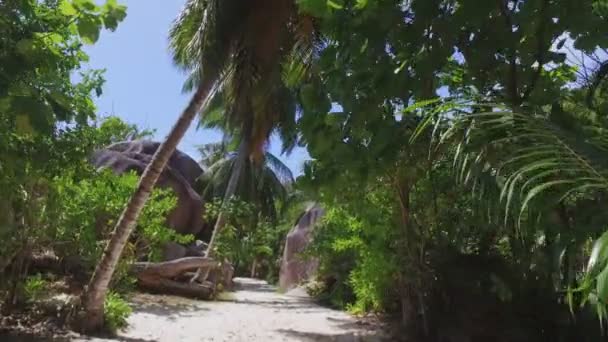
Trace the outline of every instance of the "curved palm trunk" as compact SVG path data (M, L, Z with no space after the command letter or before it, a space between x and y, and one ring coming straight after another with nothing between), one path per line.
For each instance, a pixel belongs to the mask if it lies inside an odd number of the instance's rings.
M248 157L248 142L244 139L240 144L236 161L233 167L229 181L223 198L222 206L226 205L228 201L234 196L245 162ZM213 249L219 234L226 224L226 216L223 210L220 210L220 213L216 221L212 235L205 256L209 258L213 258Z
M127 242L141 212L166 164L195 117L212 93L215 80L201 83L185 109L173 127L166 139L158 148L149 164L144 171L137 187L129 202L122 213L115 227L110 240L104 251L103 255L96 268L82 299L82 307L85 316L81 318L79 322L75 322L82 331L89 332L101 329L104 324L104 303L109 284Z
M245 138L240 144L235 162L231 172L231 175L228 182L222 203L222 209L234 195L244 166L248 156L249 145ZM224 210L220 210L218 217L214 226L214 229L205 254L205 258L213 258L213 250L217 241L217 239L222 230L225 226L227 217ZM210 268L208 268L202 273L203 269L198 269L194 276L192 277L191 282L197 279L203 282L206 280L209 274Z

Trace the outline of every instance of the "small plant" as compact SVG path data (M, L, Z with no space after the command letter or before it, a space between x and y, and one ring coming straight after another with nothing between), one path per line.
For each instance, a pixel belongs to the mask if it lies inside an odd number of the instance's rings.
M110 331L115 332L127 326L127 318L132 314L132 309L128 303L119 295L111 291L106 297L104 305L104 310L105 322L107 327Z
M48 283L42 276L41 274L36 274L36 275L28 277L25 282L23 286L24 293L27 301L30 302L34 302L42 298L44 292L47 287Z

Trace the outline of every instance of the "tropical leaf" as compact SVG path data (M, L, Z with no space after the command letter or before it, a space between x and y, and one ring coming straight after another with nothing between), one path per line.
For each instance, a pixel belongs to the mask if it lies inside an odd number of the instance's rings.
M585 126L578 128L586 132L585 139L581 139L576 129L543 112L516 113L496 104L466 105L458 104L441 111L431 107L428 116L421 122L413 139L432 126L440 126L439 130L434 129L433 150L448 151L452 157L455 176L461 182L474 184L474 188L500 188L500 192L491 195L484 193L485 199L502 203L505 226L511 216L520 227L523 219L533 217L532 211L585 195L601 193L608 194L608 160L606 139L600 127ZM585 272L580 280L578 289L566 291L569 302L573 306L574 292L583 292L581 306L588 302L596 306L597 314L601 321L607 319L608 289L608 233L604 233L594 244ZM488 183L486 165L490 165L489 171L493 174ZM574 247L568 253L576 253ZM578 251L583 246L579 242ZM548 204L546 199L552 199Z

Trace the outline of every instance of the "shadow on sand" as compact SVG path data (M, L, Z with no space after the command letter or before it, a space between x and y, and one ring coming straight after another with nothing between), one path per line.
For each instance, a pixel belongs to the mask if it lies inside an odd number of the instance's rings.
M367 335L359 335L353 332L346 332L338 334L327 334L299 331L292 329L279 329L278 331L284 335L288 341L313 342L388 342L389 340L384 337L375 334Z
M179 318L199 316L205 312L209 311L209 309L202 306L193 301L178 297L158 295L140 294L131 300L131 305L134 311L162 317L174 321L178 320Z

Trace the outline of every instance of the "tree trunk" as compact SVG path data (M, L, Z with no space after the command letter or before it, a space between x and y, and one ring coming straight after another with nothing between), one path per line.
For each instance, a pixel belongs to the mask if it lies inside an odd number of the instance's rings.
M228 183L222 204L222 207L226 205L229 200L233 197L236 191L242 170L244 166L245 162L248 157L248 144L245 138L240 144L236 161L231 172L231 176ZM213 249L219 234L224 227L226 222L226 216L224 210L220 210L219 215L215 224L213 233L207 248L206 257L211 259L213 256Z
M239 179L246 160L248 157L248 150L249 148L247 139L243 139L240 144L237 154L237 158L231 171L231 175L226 189L219 214L215 224L214 229L205 254L205 258L213 258L213 249L217 241L219 234L226 224L226 215L223 209L228 202L235 194ZM199 268L191 281L192 282L197 279L202 282L206 280L209 274L210 269L203 270Z
M252 265L250 274L250 278L255 278L256 271L257 265L257 258L254 258Z
M201 83L185 109L173 127L166 139L159 147L141 176L138 186L121 215L114 229L110 240L105 249L102 257L95 270L88 286L82 297L82 307L85 316L77 322L81 331L88 332L99 330L104 326L104 302L110 281L134 226L153 188L174 151L195 117L199 112L210 96L213 91L215 80Z
M400 205L401 223L403 231L403 240L404 244L400 247L405 254L402 256L409 262L415 265L417 257L417 247L413 230L411 226L410 217L410 194L412 187L408 181L402 180L398 180L396 186ZM409 333L414 333L416 325L416 309L414 292L415 290L411 283L417 281L411 279L412 275L406 274L402 270L399 279L399 290L403 328Z

